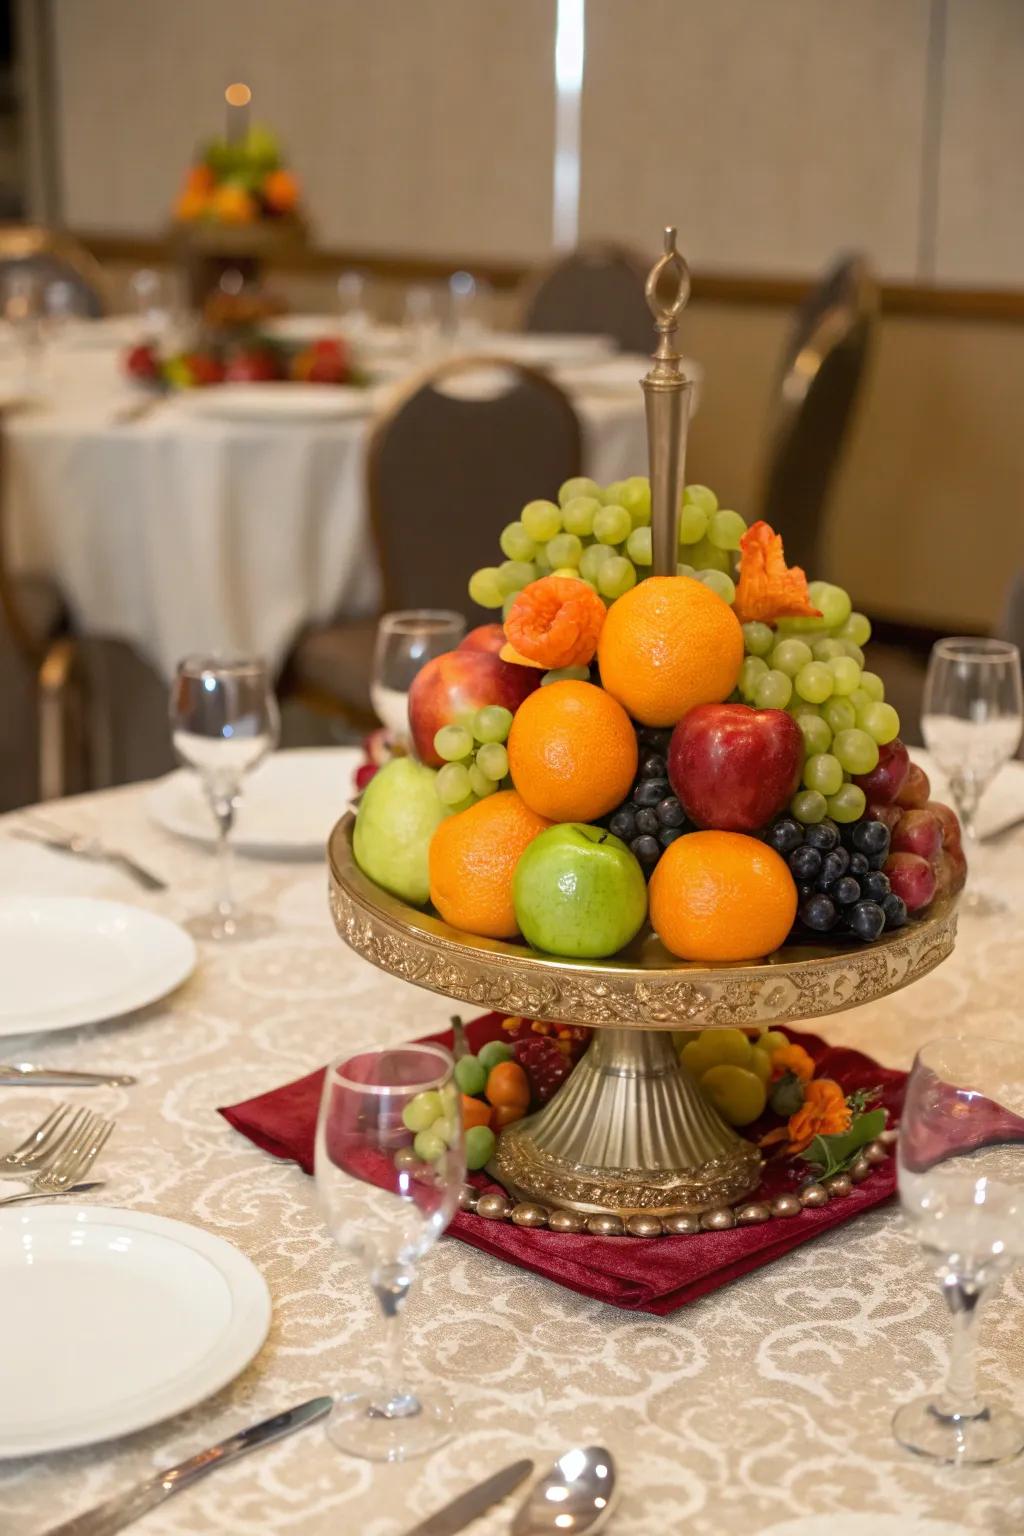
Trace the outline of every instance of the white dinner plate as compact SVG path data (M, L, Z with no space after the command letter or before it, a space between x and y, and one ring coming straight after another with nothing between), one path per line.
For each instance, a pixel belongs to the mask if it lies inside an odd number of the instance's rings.
M482 332L479 337L475 337L467 350L503 357L540 369L563 367L595 361L614 353L615 341L608 336L584 334L563 334Z
M256 1355L268 1332L272 1307L266 1284L249 1259L221 1238L190 1225L153 1214L109 1208L61 1205L24 1210L0 1210L0 1294L3 1298L3 1392L0 1396L0 1459L47 1453L131 1433L192 1407L230 1382Z
M180 985L193 971L196 961L196 945L184 930L162 916L119 902L82 897L19 896L0 899L0 1037L63 1029L118 1017L159 1000Z
M313 748L280 751L269 756L244 782L231 841L237 851L267 857L323 856L330 832L354 793L354 773L365 759L359 748ZM183 768L156 782L146 796L146 806L153 819L168 832L208 844L214 843L214 824L196 773Z
M982 838L993 835L1024 816L1024 762L1013 760L1003 765L982 796L977 818L978 831ZM909 749L911 758L928 774L931 785L931 797L955 807L946 777L927 751L912 745Z
M233 421L313 421L359 416L370 413L374 404L371 390L350 385L269 383L215 385L181 392L176 398L188 412L214 419Z

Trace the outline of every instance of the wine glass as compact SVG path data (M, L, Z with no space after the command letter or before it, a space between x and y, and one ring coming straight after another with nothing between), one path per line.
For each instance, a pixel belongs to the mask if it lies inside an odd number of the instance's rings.
M445 610L408 610L383 615L378 625L371 678L371 700L375 712L387 731L393 745L407 749L409 741L408 694L414 677L426 662L456 647L465 633L465 620L459 613Z
M42 286L38 275L29 268L15 266L5 274L2 281L3 315L10 328L18 356L19 392L30 398L37 396L40 388L44 341L42 318Z
M468 271L460 270L452 274L448 282L448 305L447 328L452 341L459 346L470 346L480 341L490 329L489 320L492 295L491 285L485 280L477 278Z
M951 793L964 826L973 859L980 853L976 817L981 796L1001 766L1016 753L1024 723L1020 654L1017 646L1002 640L955 637L939 641L932 649L924 690L922 727L925 743L950 782ZM1003 911L1003 904L991 894L969 889L965 901L969 909L984 914Z
M337 306L342 334L351 342L363 341L371 327L371 317L366 305L366 280L362 273L355 271L345 271L340 274L336 284Z
M444 1232L456 1209L465 1170L463 1130L451 1054L436 1044L410 1044L394 1048L374 1047L333 1062L326 1070L317 1126L314 1165L318 1196L332 1237L344 1251L360 1259L384 1317L387 1349L376 1387L339 1394L328 1423L328 1435L339 1449L373 1460L399 1461L434 1449L451 1437L455 1415L451 1401L443 1391L413 1392L403 1364L399 1319L420 1259Z
M232 855L230 837L244 778L278 744L279 717L267 664L257 657L189 656L179 664L170 697L170 719L174 749L180 760L197 771L217 827L217 892L213 911L192 918L186 926L196 936L218 940L255 938L267 933L272 925L266 915L240 911L231 892Z
M157 269L143 268L132 273L129 279L129 287L133 308L139 320L139 339L141 343L156 344L168 337L173 327L178 305L174 279L171 274Z
M406 291L404 300L403 323L410 338L413 353L420 361L426 361L440 349L441 337L441 321L439 292L433 287L422 284L409 287Z
M950 1364L945 1392L904 1405L892 1422L897 1441L911 1450L950 1463L990 1463L1016 1456L1024 1446L1024 1422L1006 1409L987 1407L977 1395L975 1380L975 1330L979 1304L993 1283L1024 1257L1024 1118L1024 1053L1019 1042L964 1038L932 1041L919 1052L908 1080L898 1142L898 1177L901 1205L915 1235L936 1263L953 1328Z

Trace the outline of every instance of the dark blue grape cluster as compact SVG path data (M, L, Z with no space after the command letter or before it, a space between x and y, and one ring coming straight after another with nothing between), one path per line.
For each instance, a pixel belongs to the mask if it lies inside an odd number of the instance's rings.
M606 820L607 829L628 844L648 880L666 848L686 832L694 830L669 784L666 756L672 731L641 727L637 730L639 753L638 776L629 796Z
M786 860L798 889L798 912L794 935L851 934L867 944L876 941L884 931L901 927L907 920L907 909L902 899L892 891L883 867L889 852L890 833L885 823L866 819L840 826L828 819L813 825L803 825L788 815L773 823L763 834L764 840Z

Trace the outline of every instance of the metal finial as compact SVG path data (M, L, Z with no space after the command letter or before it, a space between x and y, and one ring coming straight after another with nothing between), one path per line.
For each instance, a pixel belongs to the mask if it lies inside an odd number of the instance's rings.
M677 229L669 225L664 232L664 252L648 275L644 291L659 336L652 367L641 383L645 398L652 505L652 542L654 574L674 575L677 569L679 508L685 458L686 433L689 417L691 383L686 379L674 344L678 322L690 294L690 272L676 245ZM667 273L676 280L674 297L662 296Z
M664 335L676 328L680 314L688 301L690 293L690 273L686 262L679 252L676 245L677 231L675 227L667 226L664 233L664 253L649 273L645 286L645 296L659 332ZM674 299L667 304L663 301L660 291L663 278L670 272L676 277L677 287Z

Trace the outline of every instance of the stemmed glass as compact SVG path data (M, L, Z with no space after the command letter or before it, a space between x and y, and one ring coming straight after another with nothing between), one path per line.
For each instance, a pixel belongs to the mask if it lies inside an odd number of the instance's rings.
M453 343L458 346L469 346L481 339L490 329L489 320L492 291L489 283L464 270L459 270L452 274L448 282L448 306L447 329Z
M371 317L366 305L366 280L359 271L344 271L338 277L336 285L337 304L341 332L351 342L363 341L371 327Z
M951 791L970 846L969 862L980 853L976 819L980 798L1002 764L1016 753L1024 724L1020 652L1014 644L1000 640L955 637L940 641L932 649L924 690L922 727L925 743L950 782ZM968 888L966 906L982 915L1002 911L1004 906L994 896Z
M186 926L198 937L220 940L254 938L267 933L272 925L266 915L240 911L232 895L232 854L230 838L243 780L276 745L279 737L279 716L267 665L260 658L207 656L190 656L179 664L170 697L170 719L174 749L182 762L197 770L217 827L217 892L213 911L193 918Z
M378 625L371 677L371 699L375 713L385 727L393 744L407 749L409 740L408 693L415 675L428 661L454 648L465 634L465 621L459 613L446 610L406 610L383 615Z
M892 1422L897 1441L911 1450L950 1463L990 1463L1014 1457L1024 1448L1024 1422L1004 1408L988 1408L978 1396L975 1381L975 1330L980 1302L993 1283L1024 1257L1024 1118L1024 1053L1019 1042L985 1039L943 1039L929 1043L918 1054L908 1081L898 1143L898 1176L901 1205L916 1237L938 1264L938 1274L953 1323L951 1358L945 1392L904 1405Z
M316 1131L315 1176L320 1203L335 1243L362 1263L385 1320L387 1351L377 1386L368 1390L353 1390L338 1397L328 1423L328 1435L341 1450L373 1460L398 1461L432 1450L450 1438L455 1411L444 1391L413 1392L403 1362L399 1319L420 1259L440 1237L455 1212L465 1171L463 1132L452 1056L436 1044L412 1044L391 1048L371 1048L333 1062L326 1071Z
M42 286L36 273L26 268L13 267L4 277L2 289L4 318L10 326L19 356L19 391L32 399L39 393L44 340L42 320Z
M422 362L427 360L440 349L441 336L440 295L435 288L423 284L410 286L406 292L404 301L403 324L410 338L413 353Z

